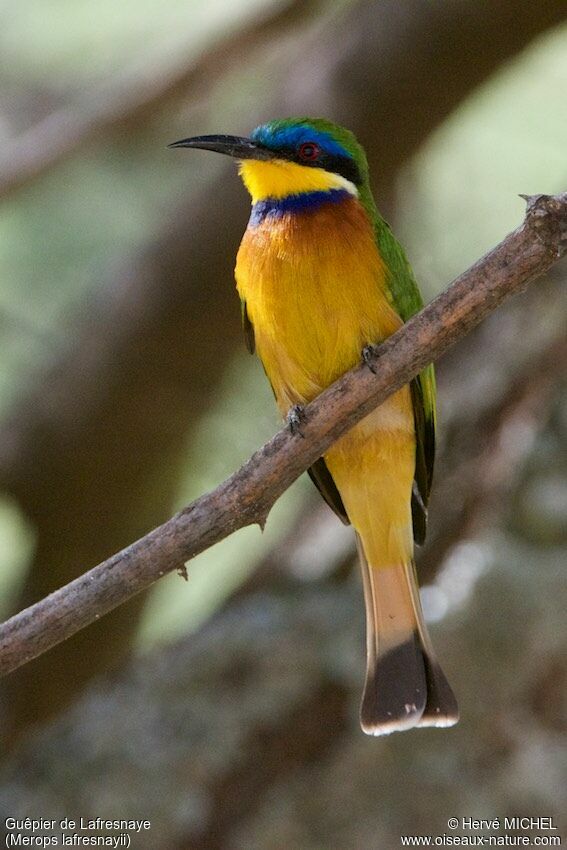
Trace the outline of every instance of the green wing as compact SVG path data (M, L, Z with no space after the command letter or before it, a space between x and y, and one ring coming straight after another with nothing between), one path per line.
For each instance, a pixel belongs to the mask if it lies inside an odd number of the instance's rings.
M435 375L433 365L428 365L411 383L411 387L416 436L416 458L415 481L412 497L412 513L414 537L418 544L423 544L425 537L428 505L434 466L436 418L436 392ZM387 285L392 297L392 304L404 322L408 320L423 307L423 301L413 271L401 246L392 233L388 224L376 213L375 233L379 250L387 269Z

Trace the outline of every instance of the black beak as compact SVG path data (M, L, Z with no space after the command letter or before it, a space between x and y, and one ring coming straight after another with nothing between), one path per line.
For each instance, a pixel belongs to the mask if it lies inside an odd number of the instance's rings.
M207 150L221 153L239 159L270 160L276 158L276 154L264 146L248 138L226 135L205 135L179 140L167 146L171 148L191 148Z

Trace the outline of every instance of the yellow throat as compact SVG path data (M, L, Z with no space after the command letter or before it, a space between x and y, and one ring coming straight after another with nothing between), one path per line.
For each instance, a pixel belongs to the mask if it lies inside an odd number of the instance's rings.
M280 199L292 195L321 191L330 191L334 189L343 189L355 196L359 195L355 185L340 175L325 171L321 168L315 168L294 163L282 159L269 161L247 160L240 162L239 168L241 177L251 196L253 204L268 198Z

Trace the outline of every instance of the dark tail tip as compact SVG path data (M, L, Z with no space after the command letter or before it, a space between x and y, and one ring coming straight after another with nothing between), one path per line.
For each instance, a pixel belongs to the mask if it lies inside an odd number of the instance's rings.
M417 725L425 710L428 696L426 672L419 636L414 632L409 639L390 649L371 661L367 674L360 713L361 727L366 734L377 736L408 729Z
M430 657L424 651L424 656L427 684L427 702L422 716L418 725L422 727L436 727L443 728L455 725L459 719L459 711L457 701L453 692L437 660Z
M367 672L360 713L361 728L368 735L379 736L416 727L449 727L458 723L459 713L456 698L442 670L435 658L431 658L423 646L417 631L409 639L374 659Z

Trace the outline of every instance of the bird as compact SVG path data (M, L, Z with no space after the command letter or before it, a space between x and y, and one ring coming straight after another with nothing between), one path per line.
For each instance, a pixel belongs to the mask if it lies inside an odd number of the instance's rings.
M372 368L374 347L391 335L423 306L422 296L405 252L374 204L366 153L351 131L324 118L296 117L269 121L257 127L249 136L203 135L182 139L168 146L218 152L237 160L240 176L251 198L251 214L237 254L235 273L245 339L249 351L258 353L280 411L294 433L301 432L305 405L362 359ZM354 526L362 574L366 616L366 674L360 710L361 729L373 737L420 727L452 727L459 719L456 699L437 659L422 613L413 547L424 542L435 452L436 388L432 364L335 442L307 472L325 500L343 522Z

